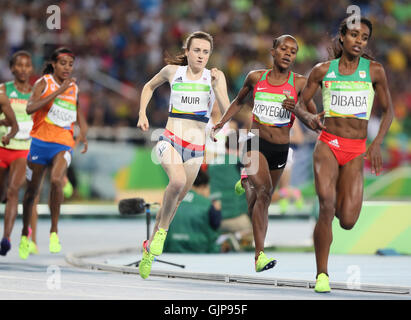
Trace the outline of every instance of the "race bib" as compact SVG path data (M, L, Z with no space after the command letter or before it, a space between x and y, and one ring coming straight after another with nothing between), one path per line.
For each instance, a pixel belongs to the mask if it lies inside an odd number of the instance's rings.
M50 123L54 124L60 127L67 128L71 126L76 120L77 114L76 105L67 101L56 98L54 102L47 115L46 120Z
M172 85L172 93L170 96L170 103L172 106L172 113L181 113L205 115L207 113L210 100L210 86L205 84L178 83Z
M367 118L367 112L370 108L368 104L370 94L369 83L365 82L336 82L326 81L325 86L330 89L329 102L331 116L348 116L360 118Z
M30 115L24 114L17 114L16 112L16 118L19 128L19 130L15 136L14 139L21 140L26 140L30 139L30 133L32 129L33 123ZM11 130L11 127L8 127L8 134Z
M252 112L259 122L263 124L275 126L287 125L290 121L292 112L282 108L282 103L286 95L263 92L256 92L254 100L254 107Z

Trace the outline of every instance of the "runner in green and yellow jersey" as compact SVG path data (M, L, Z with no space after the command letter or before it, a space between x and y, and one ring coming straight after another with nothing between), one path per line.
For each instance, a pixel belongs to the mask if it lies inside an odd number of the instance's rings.
M13 138L10 139L8 144L0 146L0 182L7 178L8 173L8 184L0 183L4 186L7 185L7 201L5 210L4 229L0 250L0 255L6 255L11 247L10 238L15 219L17 215L18 197L19 190L23 185L25 181L26 165L26 160L30 145L31 140L30 135L32 124L31 116L26 113L26 105L31 93L32 88L29 82L33 69L30 52L24 51L19 51L12 55L10 62L10 68L15 80L0 85L0 90L9 102L18 124L18 131ZM0 137L7 137L13 129L10 122L6 119L4 115L0 115Z
M314 241L317 269L316 292L330 292L327 264L332 238L332 222L335 215L339 220L340 226L347 230L352 229L359 217L362 205L364 184L363 177L364 157L371 161L372 174L380 175L382 168L381 145L393 119L393 108L388 83L383 66L364 52L372 33L372 23L366 18L357 19L358 24L348 19L342 20L332 53L333 60L318 64L312 70L302 94L301 103L292 110L301 120L313 128L313 116L304 110L307 103L313 96L321 85L325 115L324 127L319 137L313 154L316 191L319 199L319 218L314 230ZM378 98L382 117L378 133L367 149L366 145L368 120L373 106L374 94Z

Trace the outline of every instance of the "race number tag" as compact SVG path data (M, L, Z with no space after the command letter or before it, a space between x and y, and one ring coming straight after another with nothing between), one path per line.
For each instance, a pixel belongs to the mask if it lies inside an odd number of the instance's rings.
M21 140L26 140L30 139L30 133L32 129L33 123L30 115L24 114L17 114L16 112L16 119L18 123L19 129L19 130L15 136L14 139ZM8 127L8 132L10 132L12 127Z
M77 113L75 104L56 98L53 104L48 113L47 118L48 122L50 122L60 127L66 128L71 126L76 120Z

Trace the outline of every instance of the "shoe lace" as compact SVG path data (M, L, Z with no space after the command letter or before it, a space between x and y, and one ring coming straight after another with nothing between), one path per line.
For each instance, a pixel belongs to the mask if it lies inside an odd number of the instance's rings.
M166 237L167 233L165 230L159 230L158 234L159 240L164 241Z

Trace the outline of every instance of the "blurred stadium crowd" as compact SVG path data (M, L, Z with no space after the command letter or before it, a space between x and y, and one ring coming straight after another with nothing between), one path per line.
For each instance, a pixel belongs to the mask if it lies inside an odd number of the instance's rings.
M138 115L138 100L142 87L164 64L164 51L174 54L180 51L184 37L192 31L203 30L213 35L216 46L208 66L217 66L226 73L230 98L234 98L248 71L257 68L267 68L271 66L270 50L273 38L283 34L293 34L298 40L300 48L294 70L306 76L315 64L327 59L331 38L336 35L340 21L345 17L350 1L298 0L129 0L116 1L107 0L34 1L10 0L0 2L1 21L0 26L0 81L11 79L8 63L10 55L19 48L32 52L36 72L33 81L39 76L46 58L56 46L69 46L76 54L76 75L81 90L80 103L90 125L96 127L109 126L113 127L124 126L135 127ZM411 160L411 103L411 27L411 2L404 0L389 0L367 1L355 1L361 9L361 14L372 20L374 28L369 47L374 57L384 65L389 81L396 117L387 140L389 159L387 165L393 167ZM168 115L168 86L162 86L156 91L149 110L149 118L153 127L164 126ZM61 30L47 30L47 6L58 4L61 10ZM378 127L378 111L370 121L370 138Z

